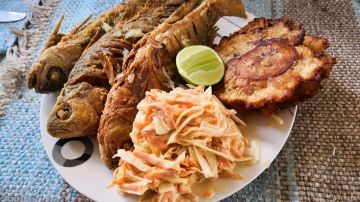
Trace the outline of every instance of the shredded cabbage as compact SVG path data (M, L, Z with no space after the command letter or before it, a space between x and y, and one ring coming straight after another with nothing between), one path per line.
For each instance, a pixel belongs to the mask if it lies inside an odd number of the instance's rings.
M164 118L160 118L155 116L154 118L153 116L153 123L156 134L160 135L168 133L171 129L163 119Z
M195 201L200 199L194 194L191 187L196 181L207 179L215 179L221 177L239 178L238 174L233 171L238 162L253 164L258 160L259 149L242 135L237 124L245 125L236 115L236 111L227 109L212 93L211 87L204 91L204 87L189 86L189 89L177 88L168 93L158 90L152 90L146 93L146 97L137 105L139 111L133 124L133 131L129 134L134 144L134 151L118 150L117 156L121 158L119 166L114 173L113 185L117 185L121 191L134 194L143 194L147 191L155 191L154 200L174 201L183 200ZM206 197L212 197L213 192L207 189Z
M124 150L125 149L119 149L114 157L119 157L124 161L134 166L141 171L146 172L148 172L152 170L153 168L143 163L140 159L135 157L132 152Z

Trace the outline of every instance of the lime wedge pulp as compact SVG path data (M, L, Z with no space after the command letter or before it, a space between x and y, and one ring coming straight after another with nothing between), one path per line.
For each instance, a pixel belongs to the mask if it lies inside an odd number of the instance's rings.
M224 65L222 60L218 54L214 50L209 47L201 45L195 45L186 47L180 51L177 55L176 59L176 63L179 74L183 77L183 79L191 84L196 85L200 85L209 86L217 83L221 81L221 80L224 75Z

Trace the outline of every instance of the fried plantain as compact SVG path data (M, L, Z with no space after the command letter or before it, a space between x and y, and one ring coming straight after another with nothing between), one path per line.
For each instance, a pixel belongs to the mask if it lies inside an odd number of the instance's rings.
M272 20L268 20L264 18L258 18L240 30L229 37L223 39L215 49L224 60L226 68L225 76L221 84L215 86L215 93L224 104L239 111L257 110L263 114L271 114L284 107L293 106L302 101L315 95L321 87L321 81L328 76L337 60L323 52L330 46L328 40L322 37L314 36L306 36L305 31L302 25L287 18L283 18Z

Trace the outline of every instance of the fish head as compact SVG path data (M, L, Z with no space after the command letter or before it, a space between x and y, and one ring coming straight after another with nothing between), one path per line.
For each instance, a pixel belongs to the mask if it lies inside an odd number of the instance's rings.
M61 138L65 138L85 136L96 134L102 110L104 107L107 92L105 88L95 87L90 84L83 82L83 83L68 87L61 92L55 105L50 115L47 125L47 129L49 134L55 137Z
M134 114L126 114L126 117L108 117L109 120L106 123L106 127L104 127L103 133L99 134L98 135L99 148L100 152L101 158L107 167L111 169L115 169L118 165L119 161L119 158L113 158L119 148L122 148L128 150L132 148L132 142L129 134L132 130L132 122L128 120Z
M75 44L63 44L59 43L58 45L49 47L43 51L40 55L38 59L33 65L27 76L28 84L28 88L34 88L36 92L41 93L45 93L57 91L61 89L68 78L68 76L76 61L80 58L82 51L82 46Z

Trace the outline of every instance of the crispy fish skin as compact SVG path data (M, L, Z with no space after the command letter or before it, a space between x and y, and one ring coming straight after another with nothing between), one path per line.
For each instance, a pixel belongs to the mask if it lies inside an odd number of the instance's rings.
M213 42L211 38L213 27L220 17L225 16L237 16L246 17L245 11L241 0L204 0L202 4L185 17L173 23L163 23L155 30L138 42L123 65L124 70L123 75L112 87L108 95L103 114L101 118L98 135L99 146L102 159L109 168L116 168L119 158L112 158L116 153L117 149L127 147L130 140L129 134L132 130L132 126L137 110L136 106L145 96L145 92L152 89L170 90L174 85L173 81L177 74L176 68L174 60L176 55L181 49L187 45L198 44L208 44Z
M54 30L50 35L48 40L45 45L45 46L37 60L33 65L27 76L28 84L28 88L34 88L37 93L49 93L57 91L61 89L68 78L69 74L85 49L98 40L105 32L102 28L103 23L106 23L112 26L119 22L124 22L134 16L136 8L145 4L146 0L130 0L127 3L118 5L104 13L100 15L94 20L85 26L86 22L91 18L86 19L83 23L76 27L67 35L58 33L63 17L62 17Z
M184 10L188 13L192 10L197 0L186 1L184 0L148 0L143 7L137 8L136 15L125 23L120 23L113 28L110 32L106 34L88 49L84 53L76 64L69 77L68 81L61 92L51 113L47 125L47 129L49 134L55 137L64 138L84 136L96 134L100 118L106 99L106 95L110 86L117 74L121 72L121 66L123 62L124 54L124 50L131 50L133 44L141 38L141 35L127 36L129 32L140 29L142 33L147 33L151 31L158 25L169 17L175 10L179 10L178 7L182 8L186 6Z
M225 61L226 70L223 82L215 87L214 94L226 105L239 111L256 110L264 114L271 114L282 108L295 105L299 102L303 101L314 96L321 87L321 81L328 76L337 60L323 52L330 46L328 40L322 37L310 36L306 36L304 31L301 25L286 18L271 20L261 18L255 20L238 32L220 42L220 43L215 49Z

